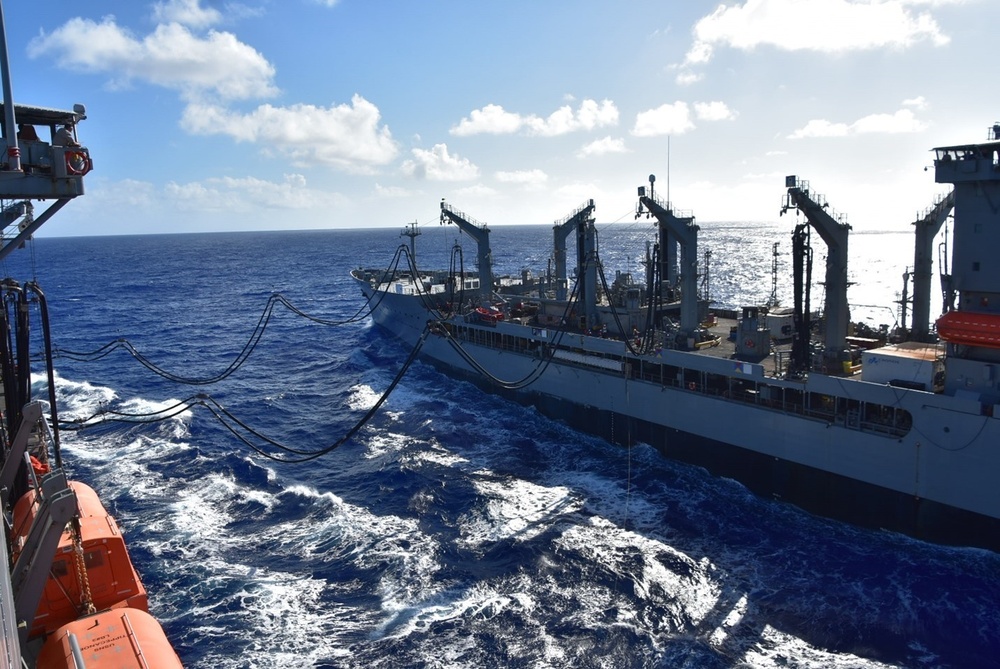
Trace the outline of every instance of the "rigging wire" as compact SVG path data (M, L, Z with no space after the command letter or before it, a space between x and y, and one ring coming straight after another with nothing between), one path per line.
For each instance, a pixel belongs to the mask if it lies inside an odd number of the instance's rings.
M210 385L226 379L239 369L256 349L265 332L277 305L281 305L298 316L324 326L339 326L357 322L367 318L378 306L385 295L385 291L375 291L378 295L378 299L373 305L372 298L367 299L354 315L342 320L323 319L309 314L301 310L280 293L273 293L269 298L254 329L239 354L224 370L210 377L189 377L171 372L156 364L135 347L126 337L108 343L93 351L83 352L57 348L52 351L53 357L63 358L81 362L91 362L99 360L119 349L125 349L142 365L157 375L174 382L187 385ZM397 270L400 259L404 254L409 259L409 253L404 246L399 246L388 268L383 272L383 276L393 276Z
M313 460L328 454L346 443L371 420L403 378L416 359L430 331L426 326L403 365L387 388L373 405L341 438L329 445L319 449L311 450L293 448L265 435L238 418L210 395L198 394L158 410L144 413L129 413L109 408L104 408L87 418L62 424L62 430L79 431L107 423L149 424L165 421L180 415L198 406L206 408L222 426L228 430L238 439L260 455L273 461L285 463L302 463ZM278 455L257 444L246 433L262 441L274 449L287 455Z
M497 377L479 363L462 345L447 328L439 328L447 338L450 344L469 365L492 383L504 389L511 390L521 389L535 382L548 367L554 357L556 349L566 333L566 330L558 330L552 344L547 350L545 355L528 374L518 381L506 381ZM562 320L565 323L576 301L579 282L577 282L574 287L563 313Z

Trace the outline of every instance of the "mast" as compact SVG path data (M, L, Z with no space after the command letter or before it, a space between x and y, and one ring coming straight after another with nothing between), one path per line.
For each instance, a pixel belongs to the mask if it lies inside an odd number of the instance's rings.
M417 265L416 259L417 259L415 248L415 238L421 234L422 234L418 227L418 223L416 220L412 223L407 225L399 235L409 237L410 261L415 272Z
M2 75L3 98L5 111L3 133L4 138L13 138L16 134L16 122L10 73L4 14L2 4L0 4L0 71ZM12 171L21 171L19 148L16 143L12 145L8 143L7 154L8 169Z

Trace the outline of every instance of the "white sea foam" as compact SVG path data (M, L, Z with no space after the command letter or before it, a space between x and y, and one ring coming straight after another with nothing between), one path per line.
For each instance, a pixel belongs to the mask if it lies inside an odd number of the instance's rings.
M759 641L749 649L743 659L745 665L754 669L776 669L792 666L804 669L889 669L897 665L887 664L849 654L840 654L816 648L799 638L776 629L766 624L760 634Z
M528 541L550 528L568 514L572 514L581 508L582 502L566 487L546 487L518 479L498 481L485 472L480 472L473 482L481 498L476 508L465 515L460 519L461 545L470 548L475 548L505 540Z
M376 459L391 454L395 454L404 449L415 441L412 437L399 433L394 433L386 431L380 431L379 433L373 434L366 440L366 450L365 457L368 459Z
M669 628L680 630L689 624L698 625L714 608L719 598L720 584L712 577L713 567L707 558L695 560L661 541L620 528L600 517L593 517L587 524L571 526L557 541L562 550L572 551L585 562L594 562L631 583L635 594L640 599L654 601L670 612L671 619L662 621ZM638 565L633 558L636 553L642 558Z

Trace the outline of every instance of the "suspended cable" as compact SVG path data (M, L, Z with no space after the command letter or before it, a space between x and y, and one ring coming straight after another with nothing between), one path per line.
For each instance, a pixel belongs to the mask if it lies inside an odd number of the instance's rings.
M206 394L195 395L158 410L144 413L129 413L108 408L99 411L85 419L63 424L63 429L77 431L107 423L149 424L171 419L198 406L206 407L219 423L250 448L262 456L277 462L290 463L303 463L323 456L335 450L351 439L363 427L367 424L392 393L416 359L429 333L429 328L425 328L403 365L390 384L375 403L341 438L329 445L317 450L297 449L283 444L263 434L235 416L212 397ZM259 446L239 430L242 430L288 456L276 455Z
M356 313L347 319L339 320L324 319L308 314L294 305L283 294L275 293L270 296L255 327L243 348L233 361L222 371L210 377L187 377L168 371L151 360L140 351L125 337L108 343L93 351L83 352L57 348L52 351L52 356L83 362L92 362L103 358L118 349L125 349L141 364L155 374L174 382L187 385L210 385L226 379L239 369L255 350L264 334L273 314L275 306L280 304L296 315L325 326L339 326L356 322L368 317L384 297L385 291L376 291L379 299L372 305L372 298L368 299ZM391 276L395 274L400 258L404 254L409 257L407 250L402 245L397 251L390 265L385 271L384 276Z

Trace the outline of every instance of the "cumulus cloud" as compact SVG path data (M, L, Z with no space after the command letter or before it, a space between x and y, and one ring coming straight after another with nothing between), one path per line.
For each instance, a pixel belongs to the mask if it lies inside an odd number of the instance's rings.
M498 191L497 190L485 185L476 183L472 185L455 190L454 195L461 198L471 198L490 197L498 195Z
M490 104L480 109L474 110L449 131L454 136L468 136L480 134L513 134L518 132L538 136L555 136L583 130L592 130L601 126L617 125L619 118L618 109L612 101L605 99L600 102L590 99L582 100L575 112L569 104L561 107L544 119L535 115L523 115L507 111L500 105Z
M686 102L680 101L671 104L664 104L657 108L638 113L631 134L638 137L646 137L676 134L682 134L695 127L691 119L691 111Z
M399 198L408 197L419 193L415 191L396 186L385 186L377 182L376 182L373 189L376 196L380 198Z
M447 146L443 144L437 144L430 150L416 148L412 149L413 159L405 161L401 168L405 175L421 180L444 181L462 181L476 179L479 175L479 168L467 159L449 153Z
M852 123L836 123L821 119L810 120L806 125L790 134L787 138L794 139L825 137L841 137L860 134L893 134L921 132L927 128L927 124L917 119L910 109L903 109L891 114L873 114L862 118Z
M234 178L230 177L212 178L197 182L182 183L170 182L164 188L165 194L178 209L196 211L257 211L261 209L298 210L333 206L343 202L343 196L309 188L304 175L287 173L281 181L270 181L253 177Z
M204 28L218 23L222 17L220 12L213 8L204 8L200 6L200 0L167 0L153 4L153 17L157 22L178 23L196 28Z
M136 79L175 90L190 100L210 93L227 101L272 96L278 91L273 84L274 68L259 52L227 32L210 31L204 36L197 36L181 23L159 24L151 34L139 39L117 24L113 17L106 17L99 23L84 18L73 18L51 33L39 35L28 44L28 55L33 58L44 56L51 57L63 66L76 71L112 74L112 86L123 86Z
M380 124L380 113L377 107L359 95L354 95L351 103L328 107L300 104L284 107L276 107L265 103L246 115L219 106L193 103L184 112L183 123L190 132L203 135L218 134L228 135L237 141L260 142L268 149L284 155L295 165L306 166L321 164L359 173L371 173L375 167L387 164L398 156L398 147L387 127Z
M608 136L603 138L589 143L582 147L577 153L577 157L584 158L599 156L616 153L626 153L627 151L623 139Z
M708 121L735 120L737 114L724 103L719 101L711 102L698 102L694 103L695 114L699 120Z
M694 41L680 66L685 79L691 78L690 69L708 63L720 46L749 51L764 45L787 51L807 50L834 53L885 48L898 49L908 48L919 42L929 42L937 47L947 44L951 38L944 34L931 14L913 11L912 4L926 4L911 0L782 0L747 0L742 3L718 6L715 11L699 20L693 29Z
M517 185L530 189L537 189L542 187L548 180L548 176L544 171L537 169L532 170L514 171L499 171L495 173L495 178L502 183Z

